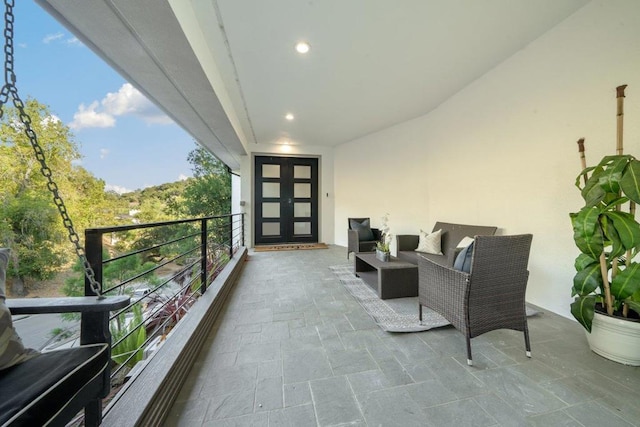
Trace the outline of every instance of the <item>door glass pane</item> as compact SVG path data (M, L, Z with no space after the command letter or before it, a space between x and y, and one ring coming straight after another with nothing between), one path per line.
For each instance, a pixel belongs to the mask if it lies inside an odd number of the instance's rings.
M297 217L310 217L311 215L311 203L303 203L298 202L294 203L294 216Z
M294 225L294 234L297 235L307 235L311 234L311 223L309 222L295 222Z
M302 179L307 178L311 178L311 167L309 166L294 165L294 178L298 178Z
M266 197L270 197L279 198L280 196L280 183L263 183L263 192L262 196L266 198Z
M263 223L262 227L263 235L264 236L276 236L280 235L280 223Z
M262 203L262 214L263 218L279 218L280 216L280 203L276 202L266 202Z
M311 196L311 184L309 183L295 183L294 186L294 197L297 198L310 198Z
M280 165L274 164L263 164L262 167L262 177L265 178L280 178Z

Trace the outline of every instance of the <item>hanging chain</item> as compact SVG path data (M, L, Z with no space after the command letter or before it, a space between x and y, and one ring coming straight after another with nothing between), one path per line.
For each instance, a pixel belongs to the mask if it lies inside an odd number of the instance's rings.
M0 119L4 114L3 108L8 102L9 94L13 100L13 104L18 111L21 122L24 126L24 130L34 151L36 158L40 164L42 175L47 179L47 187L53 196L53 200L63 220L63 224L67 231L69 239L74 246L77 257L82 261L85 275L89 282L92 291L100 298L104 298L101 293L101 285L96 280L94 271L87 259L85 250L81 244L80 239L67 212L64 202L59 193L58 187L53 178L51 169L47 165L44 152L38 142L37 136L31 125L32 121L28 114L15 86L16 80L14 69L14 19L13 8L16 0L5 0L5 25L4 34L5 42L4 46L5 60L5 83L0 92Z

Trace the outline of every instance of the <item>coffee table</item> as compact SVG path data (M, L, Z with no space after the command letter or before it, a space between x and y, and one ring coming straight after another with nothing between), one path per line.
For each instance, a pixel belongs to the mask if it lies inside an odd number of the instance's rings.
M418 269L417 265L398 260L396 257L391 257L390 261L384 262L377 259L375 253L359 253L355 255L354 268L355 277L359 277L376 291L380 299L385 299L407 297L414 297L418 295Z

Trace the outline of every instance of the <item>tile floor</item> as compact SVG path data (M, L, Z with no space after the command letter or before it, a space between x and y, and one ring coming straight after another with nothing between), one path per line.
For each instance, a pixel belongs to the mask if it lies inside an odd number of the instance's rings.
M250 253L239 281L176 401L166 422L167 426L545 426L640 426L640 368L626 367L603 359L589 351L583 331L577 323L545 311L529 320L533 359L525 358L523 334L513 331L494 331L472 340L474 367L467 367L463 335L450 327L418 333L392 334L380 330L334 276L328 267L346 263L346 248L332 245L328 250Z

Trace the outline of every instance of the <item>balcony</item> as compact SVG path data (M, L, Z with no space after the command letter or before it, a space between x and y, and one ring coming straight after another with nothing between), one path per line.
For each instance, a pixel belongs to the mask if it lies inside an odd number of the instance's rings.
M544 310L529 319L533 358L525 358L522 334L507 330L491 332L473 340L475 366L466 366L464 337L450 326L420 333L395 334L382 332L336 278L329 267L346 264L344 247L331 246L328 250L249 253L236 283L219 315L167 415L164 425L263 425L318 426L341 425L457 425L592 425L597 419L612 425L637 425L640 415L637 403L640 399L640 370L604 360L589 350L582 328L575 322ZM106 414L105 425L133 425L132 417L143 412L135 399L126 397Z

